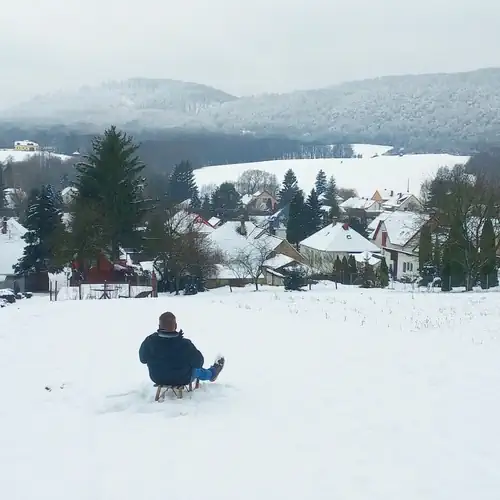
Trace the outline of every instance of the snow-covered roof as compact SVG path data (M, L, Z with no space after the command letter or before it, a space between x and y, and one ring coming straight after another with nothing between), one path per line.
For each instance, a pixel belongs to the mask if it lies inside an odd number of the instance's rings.
M394 196L394 191L389 189L379 189L377 190L382 200L382 202L384 202L388 200Z
M74 195L78 193L78 189L77 188L72 186L68 186L61 191L61 195L64 196L70 195Z
M27 231L28 230L13 218L7 219L7 233L3 234L0 230L0 275L10 275L14 274L13 267L23 255L24 250L26 243L22 238ZM1 229L2 219L0 219L0 227Z
M367 210L378 202L368 198L356 197L351 197L340 204L340 207L344 209L354 209Z
M376 231L379 226L380 222L385 221L385 219L394 213L395 212L389 211L385 211L381 213L368 224L367 228L368 234L369 234L368 239L372 239L375 237Z
M400 246L405 246L429 219L429 215L414 212L400 211L391 212L381 223L383 223L387 232L387 237L392 244Z
M238 252L247 248L254 243L264 247L270 251L274 251L280 244L283 240L275 236L270 235L250 221L245 221L246 237L238 232L241 227L241 221L228 221L210 233L208 237L210 241L230 258L235 257Z
M412 197L414 198L416 202L420 203L417 197L410 193L406 192L407 193L398 193L384 201L382 205L383 209L395 209L399 208L402 204Z
M265 261L263 265L266 267L274 269L278 269L294 262L296 260L291 257L281 254L279 254Z
M319 251L345 253L357 253L366 251L378 253L380 249L367 239L346 224L342 223L335 223L337 224L327 226L301 242L300 245L306 247Z
M381 260L378 258L374 257L372 253L368 252L361 252L363 253L351 254L353 255L355 260L359 263L363 263L367 262L370 266L373 266L377 264L380 264Z
M214 216L209 219L208 222L212 227L216 227L221 221L221 219L217 217Z

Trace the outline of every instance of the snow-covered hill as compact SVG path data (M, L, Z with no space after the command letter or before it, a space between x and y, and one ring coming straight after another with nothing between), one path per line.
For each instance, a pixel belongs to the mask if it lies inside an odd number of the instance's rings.
M343 159L283 160L204 167L195 171L196 182L200 188L205 185L214 184L218 185L225 181L235 182L242 173L250 169L258 169L275 174L280 183L283 179L285 172L290 168L295 172L300 187L307 193L314 187L316 175L320 169L324 170L327 176L334 176L339 187L356 189L360 196L371 197L376 189L389 189L399 192L406 192L409 184L410 191L418 195L423 181L435 175L439 167L452 166L465 163L470 157L441 154L432 154L393 156L382 156L370 157L375 150L380 154L385 146L374 146L366 145L366 149L359 145L355 145L354 150L365 154L362 158Z
M74 92L58 92L40 96L2 112L4 119L43 120L49 123L64 123L87 122L99 124L109 123L122 124L137 121L147 127L157 124L163 127L189 126L190 117L195 117L204 109L237 98L222 91L200 84L164 79L133 78L128 80L108 82L98 86L85 86Z
M500 489L500 439L498 431L500 369L498 293L446 294L316 287L311 292L287 293L277 288L212 291L192 297L50 302L48 297L34 298L0 310L0 483L2 498L16 500L115 500L251 500L280 497L289 500L377 500L497 500ZM220 350L227 356L227 366L216 383L205 385L190 398L154 403L154 388L138 358L138 348L145 336L156 330L159 313L173 309L180 326L205 354L207 366Z
M493 68L460 73L394 76L345 83L325 88L281 94L272 94L238 98L211 87L172 80L135 79L83 88L76 92L59 92L31 100L21 105L2 111L2 120L49 124L60 123L69 125L84 122L98 128L111 124L135 126L141 128L167 128L196 129L251 134L279 134L301 138L358 137L360 141L387 141L411 144L433 144L433 149L450 150L459 149L464 142L476 145L496 138L500 130L499 114L500 110L500 69Z

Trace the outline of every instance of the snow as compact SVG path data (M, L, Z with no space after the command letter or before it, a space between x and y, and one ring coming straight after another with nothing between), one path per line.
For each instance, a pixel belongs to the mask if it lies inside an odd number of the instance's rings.
M26 244L22 238L27 230L18 222L15 219L11 218L7 220L7 233L3 234L0 230L0 276L13 275L14 273L13 267L23 255Z
M33 156L38 156L42 154L46 155L48 158L53 157L57 157L63 160L67 160L71 159L71 156L61 154L41 152L39 151L20 151L12 149L0 149L0 163L5 162L10 160L14 162L20 161L24 161L28 159Z
M204 186L214 183L218 185L226 181L236 182L240 175L248 170L256 169L275 174L281 183L286 171L291 168L296 174L300 188L307 193L314 187L316 176L319 170L323 169L328 177L334 176L339 187L356 189L359 196L371 198L380 185L390 186L395 192L406 192L409 183L411 190L418 192L423 181L435 175L440 167L452 167L456 164L462 164L469 160L469 156L457 156L445 154L420 154L418 155L392 156L379 156L374 158L328 159L303 159L281 160L204 167L194 172L197 183L201 190Z
M344 228L344 223L335 223L327 226L300 242L300 248L304 247L324 252L347 253L356 253L365 251L378 253L379 249L374 244L350 227Z
M320 499L497 500L500 489L500 441L498 430L500 372L498 326L500 315L496 293L415 293L316 286L311 292L287 293L278 288L219 290L188 297L55 302L36 297L0 310L0 355L2 404L0 414L0 481L3 497L18 500L46 499L63 500L121 499L248 500L277 496L291 500ZM228 362L218 381L181 400L153 403L154 389L138 359L138 348L144 337L156 329L159 313L174 310L180 326L203 352L208 364L222 351Z
M267 260L262 264L266 267L273 269L278 269L292 263L296 260L286 255L280 254L277 255Z
M370 198L351 197L340 204L340 207L344 209L359 210L369 210L373 206L378 207L378 203Z
M361 144L351 144L351 146L355 155L360 155L364 158L371 158L375 156L380 156L388 152L394 148L391 146L383 145Z

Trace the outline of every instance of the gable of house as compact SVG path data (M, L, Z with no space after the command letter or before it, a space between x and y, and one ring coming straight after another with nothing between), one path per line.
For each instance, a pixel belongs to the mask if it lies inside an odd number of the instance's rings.
M412 253L415 247L413 243L420 232L421 228L427 223L430 217L425 214L404 211L386 212L384 217L380 217L377 223L377 228L370 234L371 238L379 247L384 248L393 247L391 248L404 250Z

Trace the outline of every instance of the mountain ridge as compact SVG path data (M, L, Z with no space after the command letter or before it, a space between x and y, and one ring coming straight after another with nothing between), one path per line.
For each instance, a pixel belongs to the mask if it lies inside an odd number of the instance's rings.
M19 123L34 125L70 125L85 124L98 130L112 123L129 129L156 130L174 129L249 134L264 136L277 135L301 139L328 140L334 139L347 142L371 142L410 145L423 140L438 146L442 141L451 144L497 141L500 134L500 69L493 67L454 73L435 73L411 75L391 75L334 84L320 88L281 93L270 93L238 97L211 86L178 80L135 77L125 80L111 80L96 86L84 86L77 90L43 95L2 111L0 122Z

